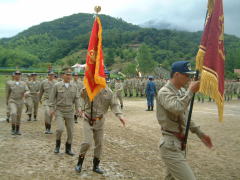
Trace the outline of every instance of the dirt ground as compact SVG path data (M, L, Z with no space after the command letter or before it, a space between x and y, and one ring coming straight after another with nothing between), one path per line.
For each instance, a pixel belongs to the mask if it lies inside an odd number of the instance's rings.
M91 172L92 164L92 149L87 154L82 173L79 174L74 171L78 156L70 157L64 153L64 145L61 146L61 152L58 156L53 153L55 145L55 120L53 123L53 128L54 134L45 136L44 131L43 112L41 107L37 122L27 122L25 113L22 118L22 127L21 125L22 136L14 136L10 134L10 124L5 122L5 103L2 97L0 102L0 180L51 180L62 179L66 180L73 179L147 179L156 179L160 180L164 179L165 173L165 167L161 159L158 146L161 135L160 127L156 119L156 111L152 112L145 112L146 100L133 98L125 100L124 112L127 119L127 127L123 128L117 118L110 112L105 123L104 146L103 155L101 165L105 172L104 176ZM199 124L204 132L211 136L214 146L211 150L205 147L195 135L190 133L187 157L188 161L198 180L240 180L240 101L234 100L234 101L225 103L224 123L218 123L216 105L213 103L195 103L193 115L194 121ZM81 119L79 124L75 124L73 151L78 154L82 135ZM62 141L64 144L66 137L66 132L65 130Z

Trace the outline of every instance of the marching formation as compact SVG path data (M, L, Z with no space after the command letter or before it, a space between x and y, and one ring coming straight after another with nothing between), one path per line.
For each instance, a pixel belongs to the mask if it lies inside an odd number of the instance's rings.
M110 82L108 86L99 92L92 102L90 101L83 83L83 79L79 75L68 68L63 70L59 79L54 72L50 71L47 75L46 79L40 79L36 73L28 74L27 77L21 77L21 72L17 71L12 74L12 79L6 82L7 122L11 122L11 135L21 135L20 126L21 128L21 117L24 105L25 105L28 117L27 121L35 121L40 120L38 117L38 109L39 105L44 108L44 114L45 134L54 134L51 130L53 117L56 119L56 143L54 153L57 154L60 152L61 138L66 127L67 140L65 143L65 153L73 157L72 147L74 123L78 123L78 119L82 117L83 129L83 138L80 149L77 165L74 170L81 172L85 156L94 141L93 171L100 174L105 173L99 166L102 152L105 116L109 108L116 116L124 126L126 122L122 112L124 105L123 100L123 96L135 97L146 97L147 101L147 111L153 111L154 104L157 104L157 118L161 127L163 138L160 145L161 155L168 169L168 177L178 177L181 179L194 179L194 175L185 160L180 149L186 116L185 112L193 93L198 91L199 84L192 84L186 86L190 80L189 72L182 72L188 61L181 61L172 65L172 70L170 80L156 79L152 76L145 78L128 78L122 81L118 78ZM225 85L226 100L230 100L235 96L240 99L240 81L226 81ZM198 126L192 122L190 128L208 147L212 146L210 138L201 131ZM197 93L197 100L203 102L207 97ZM171 164L174 162L179 165L178 171L172 169ZM168 148L176 148L180 151L174 152ZM175 142L177 146L172 147L170 142ZM153 101L156 96L156 103ZM110 87L114 88L111 91ZM173 113L170 116L169 112Z

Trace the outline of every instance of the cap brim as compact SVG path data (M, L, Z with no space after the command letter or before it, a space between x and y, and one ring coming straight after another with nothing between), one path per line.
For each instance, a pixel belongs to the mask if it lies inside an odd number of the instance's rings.
M196 71L187 71L189 72L184 72L184 74L195 75L196 73Z

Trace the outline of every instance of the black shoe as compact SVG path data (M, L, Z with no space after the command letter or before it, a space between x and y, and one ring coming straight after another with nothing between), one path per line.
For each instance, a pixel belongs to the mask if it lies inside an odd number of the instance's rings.
M147 107L149 108L145 111L150 111L150 106Z
M104 173L103 170L102 171L99 167L100 160L98 158L94 157L93 162L93 171L99 174L103 174Z
M27 121L31 121L31 114L28 114L29 117Z
M151 111L153 111L153 106L151 106Z
M121 105L121 109L123 109L123 105Z
M56 146L54 152L55 153L59 153L60 151L60 147L61 141L60 140L56 140Z
M21 133L19 129L21 127L18 125L16 125L16 130L15 135L21 135Z
M9 118L7 116L6 121L8 124L9 122Z
M15 124L12 124L12 128L11 133L13 135L15 135Z
M71 144L66 143L65 150L66 154L71 155L69 156L74 156L75 155L71 150Z
M76 170L79 174L80 173L82 169L82 165L84 160L84 156L83 155L79 155L79 157L77 165L75 168L75 172Z
M37 117L38 116L34 115L34 121L37 121Z

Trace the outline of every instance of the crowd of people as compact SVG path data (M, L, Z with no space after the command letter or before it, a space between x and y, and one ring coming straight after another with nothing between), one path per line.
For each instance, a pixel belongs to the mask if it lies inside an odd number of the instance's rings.
M20 129L22 112L25 105L28 117L27 121L35 121L39 120L38 114L39 102L44 109L45 135L54 134L51 130L53 117L56 121L56 142L54 152L56 154L60 153L61 138L65 128L67 132L67 140L65 143L65 153L73 157L72 147L74 123L78 123L79 118L83 118L83 139L80 147L80 151L77 164L75 168L76 172L81 172L84 159L87 152L94 141L93 171L102 175L104 171L100 169L99 165L102 153L102 146L104 131L105 114L110 109L125 127L126 120L123 115L122 110L124 106L123 97L146 97L147 101L147 111L153 111L156 104L157 114L156 115L162 130L163 138L160 146L162 157L167 167L169 178L190 179L195 179L191 169L187 163L180 146L181 141L181 137L184 131L187 108L194 92L196 94L199 88L199 81L194 83L189 83L192 76L188 75L192 72L183 68L190 62L181 61L172 65L171 77L168 81L160 78L155 78L152 76L145 78L138 77L121 80L117 78L109 83L107 87L101 90L96 96L93 101L90 101L83 83L83 78L77 73L68 68L65 69L59 78L54 72L49 71L46 78L39 78L36 73L29 74L23 78L20 71L13 72L11 79L6 82L6 88L7 122L11 122L11 135L21 135ZM240 99L240 82L230 81L226 81L225 86L225 96L226 100L231 100L234 94ZM192 121L190 129L194 133L203 141L206 146L210 147L212 146L210 138L201 131ZM197 99L203 102L206 97L197 93ZM177 170L172 167L175 162L177 165ZM154 97L156 97L156 103L154 101Z

